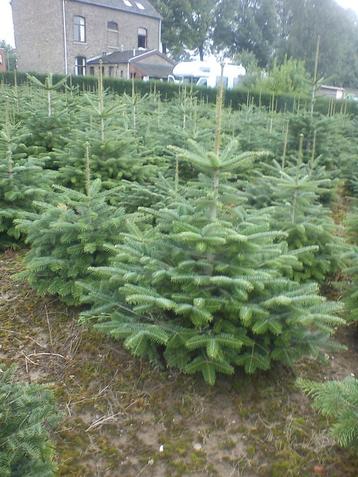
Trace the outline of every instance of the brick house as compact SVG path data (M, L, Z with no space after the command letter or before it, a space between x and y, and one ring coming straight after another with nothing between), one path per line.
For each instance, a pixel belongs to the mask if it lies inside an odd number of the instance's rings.
M159 14L147 0L12 0L12 6L18 69L22 71L34 71L40 73L59 73L83 75L87 72L87 60L106 53L137 48L160 50L161 46L161 18Z
M148 80L155 79L157 80L167 78L172 72L175 63L159 51L154 49L152 50L135 49L124 51L117 51L88 60L87 65L87 74L94 75L98 75L100 67L104 75L116 78Z

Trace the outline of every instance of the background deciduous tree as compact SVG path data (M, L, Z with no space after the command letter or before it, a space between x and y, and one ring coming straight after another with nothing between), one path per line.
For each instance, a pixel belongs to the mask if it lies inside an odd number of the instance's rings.
M217 6L215 26L213 33L213 41L215 49L219 50L224 48L228 48L229 53L233 55L244 50L254 53L260 66L264 67L268 65L274 52L273 48L277 34L277 18L275 6L272 0L221 0Z
M16 67L16 51L11 45L7 44L4 40L0 40L0 49L4 49L6 53L7 57L7 67L9 71L13 71Z
M163 17L163 45L164 51L170 50L174 57L180 57L187 50L194 50L200 55L200 59L203 60L208 41L212 35L213 22L215 17L214 12L217 4L216 0L155 0L151 3L156 7Z
M182 59L194 51L203 60L205 53L214 52L220 55L224 52L232 58L237 58L248 53L254 56L259 67L268 69L275 63L280 66L286 58L304 61L307 71L313 75L317 39L320 35L320 50L319 73L329 83L341 86L358 86L358 18L352 11L348 11L339 6L335 0L152 0L163 17L163 43L164 51L177 59Z

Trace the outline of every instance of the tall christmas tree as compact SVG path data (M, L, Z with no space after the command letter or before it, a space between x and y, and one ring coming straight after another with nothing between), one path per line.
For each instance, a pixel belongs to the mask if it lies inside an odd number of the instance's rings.
M284 232L271 230L269 217L265 217L260 211L244 210L242 200L229 181L231 173L260 154L247 152L237 156L236 148L229 145L221 151L221 112L222 98L218 97L215 151L208 151L191 141L189 149L175 149L179 161L187 161L201 173L201 180L193 182L164 209L139 209L144 215L144 221L129 220L128 233L122 234L122 241L112 249L115 255L109 267L96 267L92 272L102 280L95 287L87 286L88 295L85 301L93 305L93 309L83 315L83 320L99 320L97 327L124 341L125 346L135 355L158 361L164 359L169 366L176 367L187 373L201 372L206 382L214 385L217 373L233 374L235 367L242 366L248 374L260 369L269 369L274 360L289 364L304 354L316 354L322 345L326 344L335 326L344 322L334 314L340 307L319 297L316 284L301 285L286 277L287 270L297 265L297 256L288 250Z

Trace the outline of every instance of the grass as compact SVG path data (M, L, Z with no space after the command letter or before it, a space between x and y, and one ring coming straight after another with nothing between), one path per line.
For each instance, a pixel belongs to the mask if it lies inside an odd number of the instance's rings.
M154 369L147 364L131 357L119 344L77 324L78 309L70 309L53 299L39 296L26 285L15 281L14 276L21 268L22 253L8 252L0 256L0 360L8 364L17 363L19 379L46 384L54 389L65 419L54 436L61 476L82 477L211 477L306 477L320 475L335 477L357 477L357 457L353 452L336 447L328 434L326 421L312 410L310 403L295 386L297 376L320 380L343 377L357 370L358 340L353 327L340 330L339 338L349 349L331 355L324 363L303 360L292 371L279 366L269 372L249 377L240 373L230 378L219 378L216 388L210 389L198 378L179 375L169 370Z

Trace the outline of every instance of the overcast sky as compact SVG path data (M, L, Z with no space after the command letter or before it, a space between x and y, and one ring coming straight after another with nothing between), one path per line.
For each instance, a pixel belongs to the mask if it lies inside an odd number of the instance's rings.
M14 46L13 26L11 13L10 0L0 0L0 40L4 40ZM346 8L350 8L354 10L358 13L358 0L336 0L339 4Z

